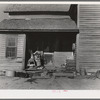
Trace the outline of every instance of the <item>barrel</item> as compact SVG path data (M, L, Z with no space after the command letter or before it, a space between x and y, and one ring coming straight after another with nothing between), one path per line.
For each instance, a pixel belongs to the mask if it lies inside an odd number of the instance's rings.
M15 75L15 71L7 70L5 74L6 76L10 77L14 77Z

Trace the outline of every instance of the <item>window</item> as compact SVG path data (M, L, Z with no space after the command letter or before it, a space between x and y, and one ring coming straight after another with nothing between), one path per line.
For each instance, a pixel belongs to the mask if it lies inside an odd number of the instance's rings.
M17 35L7 35L6 42L6 57L9 58L16 58L17 54Z

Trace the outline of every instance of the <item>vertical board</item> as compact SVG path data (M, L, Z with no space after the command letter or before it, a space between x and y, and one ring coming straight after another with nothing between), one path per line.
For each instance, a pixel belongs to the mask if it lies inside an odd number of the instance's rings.
M17 52L17 56L18 58L22 58L23 56L23 48L25 40L24 41L25 37L25 34L18 34L18 43Z
M77 34L76 37L76 51L75 49L76 57L76 70L79 71L79 62L78 57L79 59L79 53L78 55L79 51L79 34Z
M6 35L4 34L0 34L0 61L1 63L4 59L5 61L5 56L6 44L6 40L5 42L6 38Z
M18 42L17 55L17 63L20 63L21 65L21 69L24 69L25 65L24 67L25 59L25 47L26 43L25 45L26 41L26 35L24 34L18 34Z
M96 4L92 5L80 4L79 7L79 26L80 32L79 43L78 60L77 58L79 65L78 63L78 68L86 68L90 70L93 69L100 69L100 5L94 5Z

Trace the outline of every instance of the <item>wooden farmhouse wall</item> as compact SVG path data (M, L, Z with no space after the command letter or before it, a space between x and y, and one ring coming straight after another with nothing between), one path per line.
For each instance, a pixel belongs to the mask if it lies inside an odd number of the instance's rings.
M25 48L24 50L25 42L25 34L16 34L17 38L18 39L17 42L17 55L15 59L6 58L6 39L8 35L13 36L11 35L16 35L14 34L8 34L4 33L6 34L0 34L0 70L22 70L24 66L24 62L23 64L24 60L24 56Z
M89 4L91 5L87 4L89 5L84 4L80 4L79 6L78 4L78 16L79 20L78 18L80 32L79 34L79 38L78 53L77 65L77 69L81 68L85 68L89 71L97 71L95 70L100 69L100 5L95 5L95 4L93 5Z

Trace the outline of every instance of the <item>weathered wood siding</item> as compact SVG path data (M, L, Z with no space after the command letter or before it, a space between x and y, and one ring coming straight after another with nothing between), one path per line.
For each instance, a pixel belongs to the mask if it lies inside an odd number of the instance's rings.
M78 64L77 69L82 68L87 68L87 70L90 69L88 70L92 69L96 69L100 68L100 5L91 5L87 4L89 5L83 4L85 5L81 4L83 5L79 5L79 30L80 28L79 38L78 59Z
M24 48L25 44L24 46L25 41L24 43L25 39L25 35L24 34L20 34L16 35L18 36L17 51L17 58L15 59L10 59L6 58L6 54L5 56L6 52L6 40L7 34L0 34L0 70L22 70L24 66L23 67L24 53ZM11 35L10 33L9 35Z

